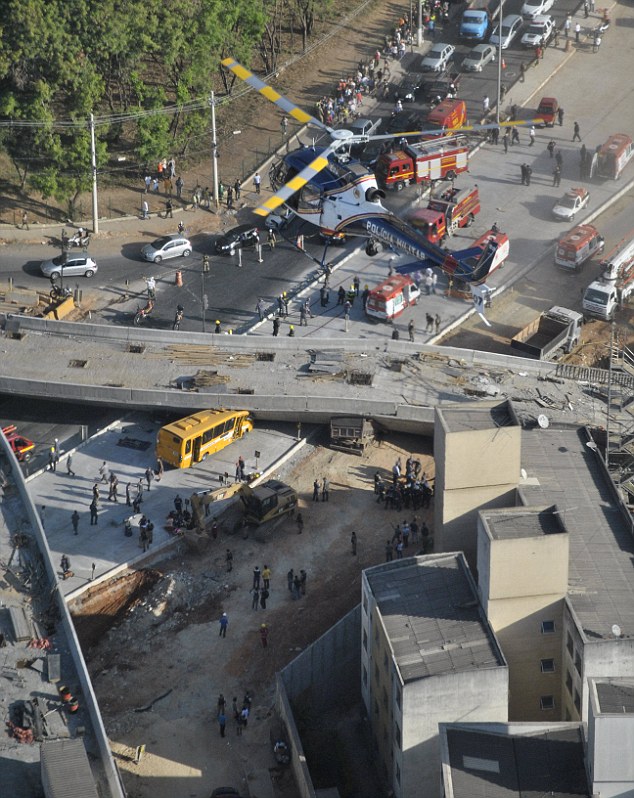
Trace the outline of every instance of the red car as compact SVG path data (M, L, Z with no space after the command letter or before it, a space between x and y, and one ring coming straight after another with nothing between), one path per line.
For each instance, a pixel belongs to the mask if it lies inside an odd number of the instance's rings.
M17 429L15 425L10 425L2 428L2 431L10 445L13 452L19 461L27 461L31 458L31 453L34 449L35 445L32 441L17 433Z
M543 97L540 101L537 111L537 117L543 118L545 127L553 127L557 118L557 113L559 109L558 99L551 97Z

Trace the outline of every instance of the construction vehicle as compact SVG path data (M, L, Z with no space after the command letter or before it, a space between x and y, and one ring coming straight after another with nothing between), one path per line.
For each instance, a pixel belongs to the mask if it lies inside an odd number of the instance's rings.
M375 433L374 422L370 419L362 416L342 417L331 417L330 426L330 448L340 451L351 453L362 456L365 450L375 440Z
M256 487L245 485L239 495L245 509L244 519L245 525L257 526L289 512L293 514L298 504L298 494L294 489L278 480L272 479Z
M595 255L603 251L605 244L605 240L594 226L581 224L577 226L564 235L558 242L555 252L555 264L567 270L579 271L585 262Z
M2 431L6 438L16 458L20 462L25 462L29 461L35 448L34 442L18 433L16 425L9 425L2 428Z
M587 288L583 296L582 305L584 316L598 318L604 320L611 320L619 306L626 302L634 290L634 239L617 246L600 265L602 272L600 279L592 282Z
M220 511L224 511L228 505L220 505L220 502L238 497L243 505L243 516L238 525L259 525L287 512L294 512L298 502L297 492L287 485L277 480L269 480L261 485L255 486L239 482L224 485L218 488L194 493L191 498L191 504L193 519L193 528L199 533L208 534L208 529L216 520ZM253 478L257 479L259 475L254 473Z
M468 227L473 223L475 215L481 211L478 186L470 188L460 189L453 187L441 187L431 194L427 209L421 209L413 212L408 218L408 223L421 232L428 241L433 244L440 244L447 236L456 232L459 228Z
M560 350L569 354L579 342L580 334L583 318L581 314L563 307L554 306L524 327L519 333L511 339L511 347L534 359L543 360L550 360Z
M462 136L451 136L433 141L425 141L412 144L406 143L398 150L381 154L377 160L375 172L380 187L401 191L406 185L444 179L453 180L460 173L468 170L469 148L466 138Z

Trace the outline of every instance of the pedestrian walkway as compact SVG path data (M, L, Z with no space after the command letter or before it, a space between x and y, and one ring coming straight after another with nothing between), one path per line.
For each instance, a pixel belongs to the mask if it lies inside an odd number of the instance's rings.
M246 473L265 472L287 455L297 444L295 424L257 424L253 432L225 448L194 468L185 470L166 468L161 480L152 479L149 491L145 475L147 467L156 468L154 447L159 424L143 413L128 419L90 440L73 453L72 466L75 476L67 475L65 461L67 454L61 441L61 459L55 472L44 470L30 478L28 484L33 502L41 516L54 564L58 564L63 554L70 558L73 576L59 583L64 595L76 595L91 585L91 581L111 576L117 569L142 562L157 551L174 545L177 541L164 527L168 513L174 509L174 499L178 494L186 504L194 492L220 487L219 476L228 473L230 483L234 482L235 464L241 455L246 463ZM138 523L143 513L154 523L153 541L146 554L141 550ZM118 501L108 501L108 484L101 481L100 466L106 461L106 481L112 472L119 480ZM136 514L126 503L126 485L130 485L132 497L136 496L138 483L142 485L141 513ZM95 483L99 485L101 494L97 525L90 525L90 507ZM72 515L75 510L79 513L78 534L73 531ZM131 519L133 536L125 537L125 519ZM227 502L219 502L213 509L219 515L227 506Z

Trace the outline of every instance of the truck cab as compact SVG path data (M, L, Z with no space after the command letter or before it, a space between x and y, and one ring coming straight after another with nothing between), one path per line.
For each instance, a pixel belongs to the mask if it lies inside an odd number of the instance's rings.
M385 321L391 321L400 315L408 306L415 305L420 295L420 290L411 278L404 275L397 274L385 280L370 291L366 305L366 314L370 317Z
M543 119L543 127L554 127L559 107L558 99L551 97L543 97L540 101L537 111L537 117Z
M442 211L427 209L417 209L408 216L408 221L411 226L415 228L431 243L439 245L443 242L447 235L445 216Z
M583 296L582 305L585 316L608 320L612 319L618 307L618 292L614 283L605 282L598 280L592 282L587 288Z
M605 240L594 226L588 224L577 226L563 236L558 243L555 252L555 264L567 270L580 271L586 261L604 250Z
M459 34L461 39L472 42L480 42L484 41L489 31L490 23L488 12L483 9L467 9L463 14L460 25Z
M457 129L463 127L467 122L467 110L465 101L458 99L445 99L429 112L427 116L426 123L432 127L437 127L441 130L448 131Z

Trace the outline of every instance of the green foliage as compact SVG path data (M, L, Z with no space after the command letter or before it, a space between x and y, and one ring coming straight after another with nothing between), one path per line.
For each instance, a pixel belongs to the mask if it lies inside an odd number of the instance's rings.
M138 159L142 164L185 151L194 138L198 147L210 122L206 99L212 90L220 90L219 60L230 54L249 65L267 46L271 50L271 23L279 31L284 15L300 19L305 38L309 35L316 16L328 8L332 0L123 0L1 0L2 12L0 23L0 116L18 123L34 122L41 126L10 127L2 132L0 143L10 155L24 187L27 180L47 197L70 199L90 183L90 163L87 124L91 111L97 116L97 133L123 135L135 143ZM99 146L99 163L108 160L103 142Z

